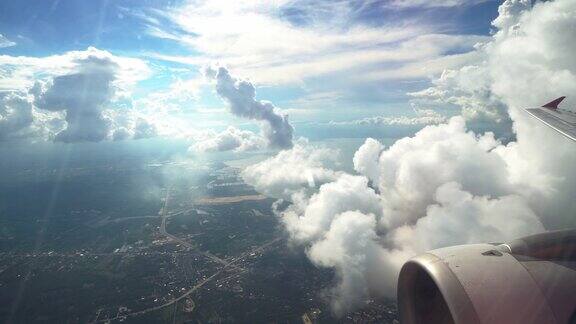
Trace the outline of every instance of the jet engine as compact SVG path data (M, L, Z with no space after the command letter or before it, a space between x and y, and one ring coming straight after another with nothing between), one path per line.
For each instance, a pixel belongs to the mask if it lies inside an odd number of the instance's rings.
M576 324L576 229L544 233L526 237L504 244L476 244L448 247L431 251L416 257L406 263L401 270L398 283L398 304L401 324L427 323L482 324Z

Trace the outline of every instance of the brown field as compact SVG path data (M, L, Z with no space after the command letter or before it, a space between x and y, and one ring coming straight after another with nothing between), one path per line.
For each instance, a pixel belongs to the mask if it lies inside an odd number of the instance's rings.
M207 197L201 198L196 201L196 204L201 205L218 205L225 204L236 203L244 201L252 201L263 200L268 197L261 195L245 195L243 196L221 197Z

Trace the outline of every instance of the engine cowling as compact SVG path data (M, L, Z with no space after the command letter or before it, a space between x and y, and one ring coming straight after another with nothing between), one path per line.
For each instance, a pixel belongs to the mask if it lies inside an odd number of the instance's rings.
M416 257L406 263L401 270L398 283L398 303L401 323L508 324L524 324L563 323L576 324L576 230L568 230L545 233L527 237L505 244L474 244L450 247L434 250Z

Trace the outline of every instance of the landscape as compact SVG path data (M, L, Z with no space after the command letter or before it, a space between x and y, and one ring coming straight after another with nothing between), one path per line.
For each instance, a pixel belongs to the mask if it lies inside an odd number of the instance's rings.
M0 323L317 323L576 324L576 284L576 0L0 0Z
M329 309L326 289L333 280L333 271L313 266L302 251L288 246L287 237L271 207L275 200L261 195L241 180L238 169L220 161L201 164L190 161L174 162L166 153L155 156L136 154L129 158L111 156L95 165L84 160L79 153L72 153L71 163L64 171L46 164L43 168L11 166L13 172L2 181L0 209L5 216L1 219L0 321L90 323L160 321L183 322L257 322L280 323L301 321L327 323L336 321ZM338 320L342 322L393 322L397 317L394 302L372 301L368 307ZM75 199L54 199L46 194L56 187L61 195ZM19 300L19 307L14 309L14 300Z

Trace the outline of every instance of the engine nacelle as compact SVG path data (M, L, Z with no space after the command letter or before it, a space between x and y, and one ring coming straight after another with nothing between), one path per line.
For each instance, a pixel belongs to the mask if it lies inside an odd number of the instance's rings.
M401 270L398 285L398 302L401 324L424 323L487 324L526 324L563 323L576 324L576 230L545 233L527 237L505 244L475 244L449 247L431 251L408 261Z

